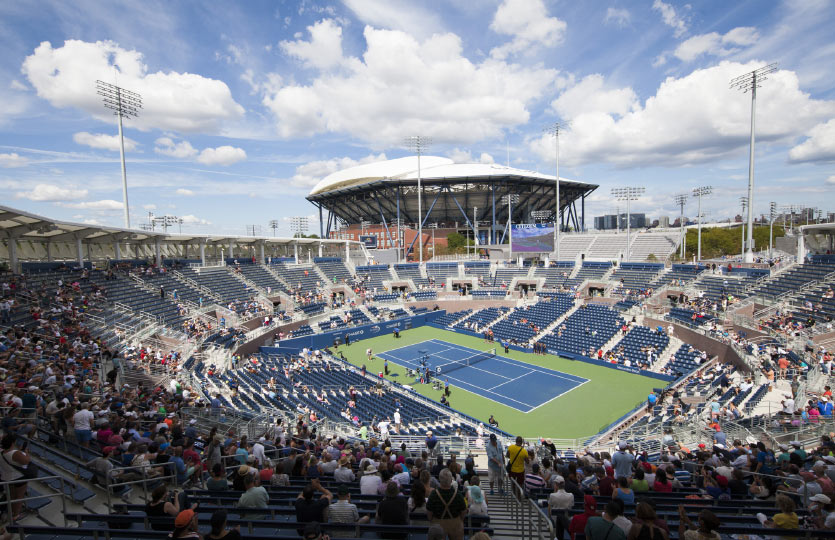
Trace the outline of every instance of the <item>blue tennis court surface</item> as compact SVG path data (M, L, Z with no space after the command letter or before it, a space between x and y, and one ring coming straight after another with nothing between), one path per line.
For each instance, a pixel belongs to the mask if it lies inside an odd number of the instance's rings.
M474 365L461 367L448 374L443 374L438 377L441 381L449 380L450 384L527 413L587 382L588 379L520 362L498 355L482 360ZM430 340L377 354L376 356L412 369L418 369L422 358L426 358L426 365L434 372L436 367L452 362L466 359L485 352L435 339ZM493 347L485 345L485 350Z

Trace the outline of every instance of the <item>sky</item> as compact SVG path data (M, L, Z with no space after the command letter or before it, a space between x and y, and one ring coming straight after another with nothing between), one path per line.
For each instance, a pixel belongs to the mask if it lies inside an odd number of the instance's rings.
M278 234L289 234L289 216L315 215L305 196L326 174L358 164L407 156L402 140L411 134L432 137L430 153L463 162L494 162L554 174L556 141L542 129L559 120L566 126L560 135L560 176L600 185L586 205L588 227L593 216L616 211L612 188L642 185L647 191L631 208L654 217L679 215L673 197L699 186L713 186L713 194L702 201L706 220L722 220L740 212L739 198L747 194L751 96L729 86L732 78L776 62L777 66L757 92L755 213L766 213L771 201L835 211L835 10L832 0L666 2L662 0L627 1L457 0L419 2L410 0L139 2L74 2L0 2L0 199L2 204L58 219L121 226L123 209L116 119L95 92L97 79L142 94L140 117L124 120L131 222L145 224L149 212L183 217L183 232L243 234L254 224L267 236L271 219L279 222ZM695 199L689 199L684 214L696 215ZM309 232L319 232L317 215Z

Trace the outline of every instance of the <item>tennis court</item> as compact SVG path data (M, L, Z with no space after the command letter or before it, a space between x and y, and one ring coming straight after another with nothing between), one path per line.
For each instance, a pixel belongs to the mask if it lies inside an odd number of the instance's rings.
M377 354L378 357L414 370L420 369L423 362L441 381L449 380L450 385L458 387L526 413L531 411L586 383L589 379L536 366L486 352L489 347L485 344L485 350L478 350L436 339L432 339Z

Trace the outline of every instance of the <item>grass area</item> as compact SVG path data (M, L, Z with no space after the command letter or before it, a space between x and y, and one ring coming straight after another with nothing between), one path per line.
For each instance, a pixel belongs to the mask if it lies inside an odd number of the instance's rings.
M528 413L524 413L481 396L453 386L449 402L453 408L486 422L492 413L504 431L525 437L579 438L593 435L644 400L652 389L664 385L664 381L550 355L544 356L511 350L507 355L497 348L500 355L522 362L586 378L589 382ZM401 331L401 339L386 335L355 342L348 347L340 346L336 351L342 351L348 361L358 366L365 364L370 373L383 372L383 359L376 358L369 364L364 353L370 346L375 354L432 339L437 339L479 350L492 349L482 339L428 326ZM405 369L389 361L389 379L405 385L412 381L405 379ZM435 391L429 384L414 384L413 388L419 393L434 400L440 400L441 391Z

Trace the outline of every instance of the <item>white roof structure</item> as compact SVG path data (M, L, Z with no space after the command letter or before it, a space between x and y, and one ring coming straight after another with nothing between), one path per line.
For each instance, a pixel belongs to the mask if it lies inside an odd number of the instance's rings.
M402 158L359 165L330 174L318 183L310 192L311 196L349 187L354 187L379 181L393 180L414 180L418 178L418 161L416 155ZM502 177L515 176L554 181L555 176L527 170L513 168L498 164L466 163L455 163L452 159L435 156L422 156L420 162L420 177L425 180L442 179L452 180L456 179ZM561 181L572 182L562 177Z

